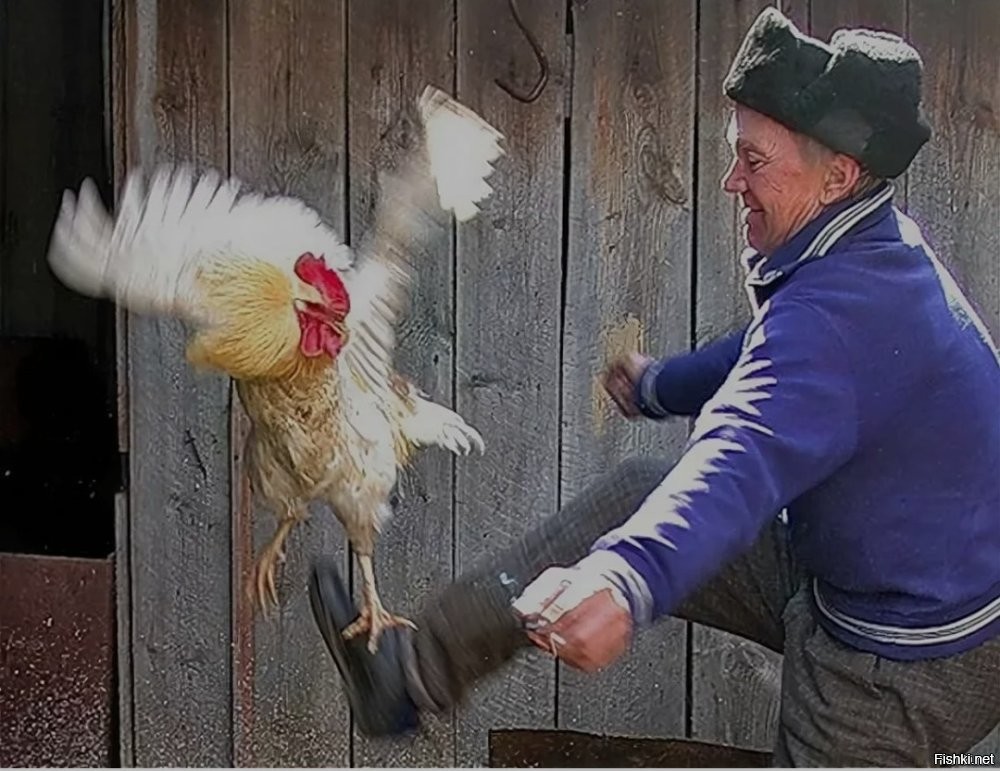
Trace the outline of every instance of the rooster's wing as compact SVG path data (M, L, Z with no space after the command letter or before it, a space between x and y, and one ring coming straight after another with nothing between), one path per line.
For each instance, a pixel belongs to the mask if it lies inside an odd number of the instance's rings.
M190 167L162 165L154 171L147 190L140 172L129 174L115 219L108 214L91 179L85 180L77 197L67 190L51 237L48 258L54 273L69 287L86 295L110 299L136 313L174 316L200 327L213 323L198 289L197 274L213 261L254 259L271 263L291 274L297 256L307 252L324 254L327 266L342 274L352 302L346 322L348 339L339 364L371 390L387 390L397 322L405 308L410 280L409 253L429 236L439 212L453 212L460 222L477 213L476 204L492 192L484 180L492 171L491 162L501 155L500 134L469 109L429 85L418 102L425 136L421 150L410 155L397 172L385 175L373 226L352 261L352 252L312 208L292 197L243 192L240 181L210 170L198 175Z
M242 191L239 179L224 179L213 169L197 175L189 166L161 165L154 170L148 188L140 171L129 174L115 219L108 214L91 179L84 180L78 197L66 190L50 241L48 260L55 275L69 287L88 296L110 299L137 313L173 316L199 326L211 323L198 291L197 274L212 261L255 259L270 262L291 273L296 256L308 251L324 253L329 267L342 271L350 268L350 251L335 232L323 222L317 212L293 197L261 195Z
M499 144L502 135L471 110L434 87L427 86L417 103L423 131L422 144L405 158L398 169L382 175L373 223L357 251L355 266L344 276L351 299L351 312L346 319L348 338L340 361L345 373L364 383L365 388L387 396L398 321L406 309L412 272L409 256L418 252L440 226L440 213L452 214L462 223L478 213L478 204L493 192L485 180L493 171L492 162L504 153Z

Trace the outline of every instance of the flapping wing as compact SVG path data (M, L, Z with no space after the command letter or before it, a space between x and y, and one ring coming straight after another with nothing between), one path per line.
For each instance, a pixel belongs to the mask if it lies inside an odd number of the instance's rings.
M478 204L493 192L485 180L493 171L492 162L502 155L502 135L477 114L438 89L428 86L417 102L424 131L422 144L402 163L399 170L383 176L373 224L358 250L356 268L347 277L352 309L347 319L348 340L341 357L341 366L367 389L387 392L395 344L397 323L407 307L412 274L410 255L423 249L423 243L440 231L440 215L453 213L458 221L465 222L479 212Z
M241 193L241 183L210 170L197 176L190 167L163 165L154 170L147 190L142 174L134 171L127 179L116 216L112 219L101 201L94 183L89 178L82 184L78 198L67 190L50 240L48 260L54 274L70 288L90 296L110 299L137 313L174 316L195 324L210 323L197 285L198 272L212 261L251 258L268 261L290 270L293 260L304 251L325 252L329 266L342 270L350 267L350 252L334 231L323 223L317 212L294 198Z

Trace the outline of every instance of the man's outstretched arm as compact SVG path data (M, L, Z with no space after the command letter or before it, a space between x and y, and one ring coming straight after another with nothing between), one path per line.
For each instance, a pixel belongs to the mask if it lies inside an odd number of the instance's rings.
M622 614L640 626L676 611L683 601L740 553L750 548L762 529L788 503L835 471L852 455L856 443L857 417L851 365L839 336L820 311L807 304L788 300L774 307L749 328L747 344L728 378L700 415L684 455L627 521L596 540L589 554L570 568L553 568L542 573L523 594L515 607L525 614L542 613L540 599L556 595L557 617L549 631L563 641L560 656L589 670L608 665L607 653L621 650L624 641L605 639L622 625L614 623Z
M721 386L739 358L745 329L739 329L691 352L663 358L650 364L635 385L634 401L640 412L648 418L661 419L670 416L689 416L696 415Z

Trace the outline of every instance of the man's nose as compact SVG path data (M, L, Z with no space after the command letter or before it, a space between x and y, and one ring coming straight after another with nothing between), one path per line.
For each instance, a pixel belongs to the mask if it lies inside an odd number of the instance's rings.
M739 194L745 192L746 188L745 180L739 169L738 159L734 158L731 162L721 181L723 190L728 193L733 194Z

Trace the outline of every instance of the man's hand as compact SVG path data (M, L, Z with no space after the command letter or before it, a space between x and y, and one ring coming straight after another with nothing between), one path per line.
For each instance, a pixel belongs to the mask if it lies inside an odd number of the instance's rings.
M529 636L533 643L563 660L571 666L586 672L595 672L609 665L627 649L631 638L633 624L627 603L618 590L608 579L599 574L585 573L574 567L568 568L555 567L547 570L528 586L514 604L514 608L528 622Z
M603 375L603 384L605 389L625 417L631 419L640 417L641 413L635 403L634 395L636 386L647 366L653 362L652 358L636 352L632 352L618 357L611 361Z

